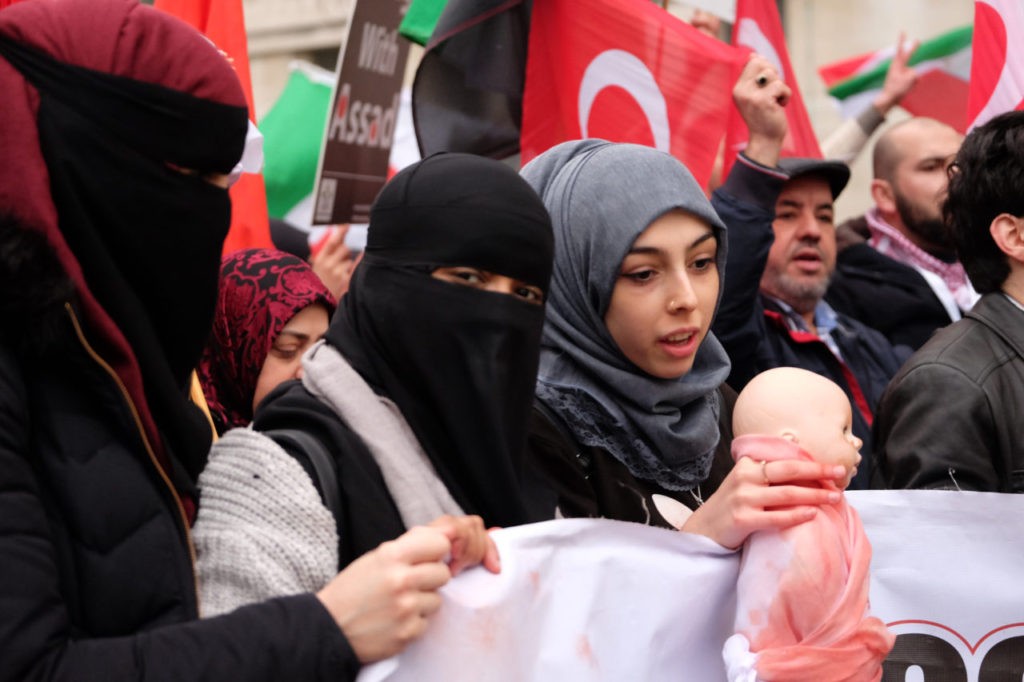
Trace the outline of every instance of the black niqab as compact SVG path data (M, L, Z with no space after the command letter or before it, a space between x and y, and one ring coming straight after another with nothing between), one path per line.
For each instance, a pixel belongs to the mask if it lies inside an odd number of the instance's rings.
M203 180L199 175L185 175L169 167L166 162L201 172L228 172L240 156L247 126L246 108L203 99L167 87L65 63L31 47L0 35L0 56L17 69L39 94L37 120L39 144L46 165L53 204L58 207L59 231L78 264L88 289L128 342L141 370L147 404L169 448L192 479L201 471L209 444L209 429L200 413L184 401L192 369L198 360L212 320L221 247L230 221L230 200L226 191ZM87 335L104 356L104 330L86 318Z
M538 362L544 308L519 298L433 279L430 272L439 267L469 266L518 279L547 291L551 272L553 241L548 214L532 189L512 169L499 162L464 154L437 154L402 171L381 191L372 210L366 252L327 334L327 341L339 349L370 385L397 404L449 491L466 512L480 514L488 526L511 526L528 521L520 489L524 449Z

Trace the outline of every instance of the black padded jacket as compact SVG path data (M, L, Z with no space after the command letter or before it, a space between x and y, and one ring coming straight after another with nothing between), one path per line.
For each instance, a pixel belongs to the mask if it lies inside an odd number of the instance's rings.
M135 409L115 375L94 352L79 329L74 309L68 304L47 348L26 350L26 345L12 342L12 334L0 334L0 682L34 680L333 680L354 678L359 663L328 612L312 594L279 599L207 620L199 620L190 536L179 499L146 443Z

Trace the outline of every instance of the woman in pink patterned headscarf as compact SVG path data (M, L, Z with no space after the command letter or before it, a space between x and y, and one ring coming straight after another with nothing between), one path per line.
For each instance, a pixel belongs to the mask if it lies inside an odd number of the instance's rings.
M268 249L249 249L228 254L222 261L219 292L212 333L203 352L197 374L219 435L232 427L245 426L252 420L255 407L269 392L284 381L301 376L301 355L324 334L335 308L334 297L305 261L284 252Z

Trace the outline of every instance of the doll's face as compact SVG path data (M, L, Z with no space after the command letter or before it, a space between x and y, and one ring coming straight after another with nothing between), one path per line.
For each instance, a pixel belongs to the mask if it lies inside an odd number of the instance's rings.
M852 411L849 399L838 385L826 378L810 371L793 367L777 367L758 374L742 390L736 402L733 416L734 436L757 434L780 437L795 443L816 461L824 464L844 466L847 474L840 487L845 488L855 474L861 459L859 451L863 443L852 431Z
M832 465L842 465L847 471L847 475L840 487L845 488L855 474L861 460L860 449L863 443L852 431L852 412L849 400L838 386L827 386L828 389L809 397L807 405L814 405L808 412L814 413L807 415L796 438L799 445L822 463Z

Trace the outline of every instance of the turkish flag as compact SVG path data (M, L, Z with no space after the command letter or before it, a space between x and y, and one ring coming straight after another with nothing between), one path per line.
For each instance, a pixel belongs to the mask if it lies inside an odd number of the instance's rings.
M822 158L822 153L801 96L789 58L781 23L775 0L737 0L736 19L733 29L733 44L754 51L771 62L783 80L792 89L792 95L786 107L788 130L781 152L783 157L799 157ZM748 138L748 129L734 103L730 109L723 170L723 178L727 175L737 153L745 148Z
M242 0L154 0L154 6L185 21L206 35L218 48L224 52L236 71L246 97L250 118L254 117L253 99ZM246 248L272 247L265 187L261 174L245 173L231 188L232 214L231 225L223 249L224 253Z
M967 118L970 128L984 123L996 116L1007 111L1024 109L1024 5L1018 0L978 0L975 4L974 39L972 45L972 58L967 110Z
M534 3L529 40L520 145L523 164L557 143L586 137L644 144L666 151L681 160L705 187L725 128L732 87L744 63L744 53L704 34L647 0L547 0Z

